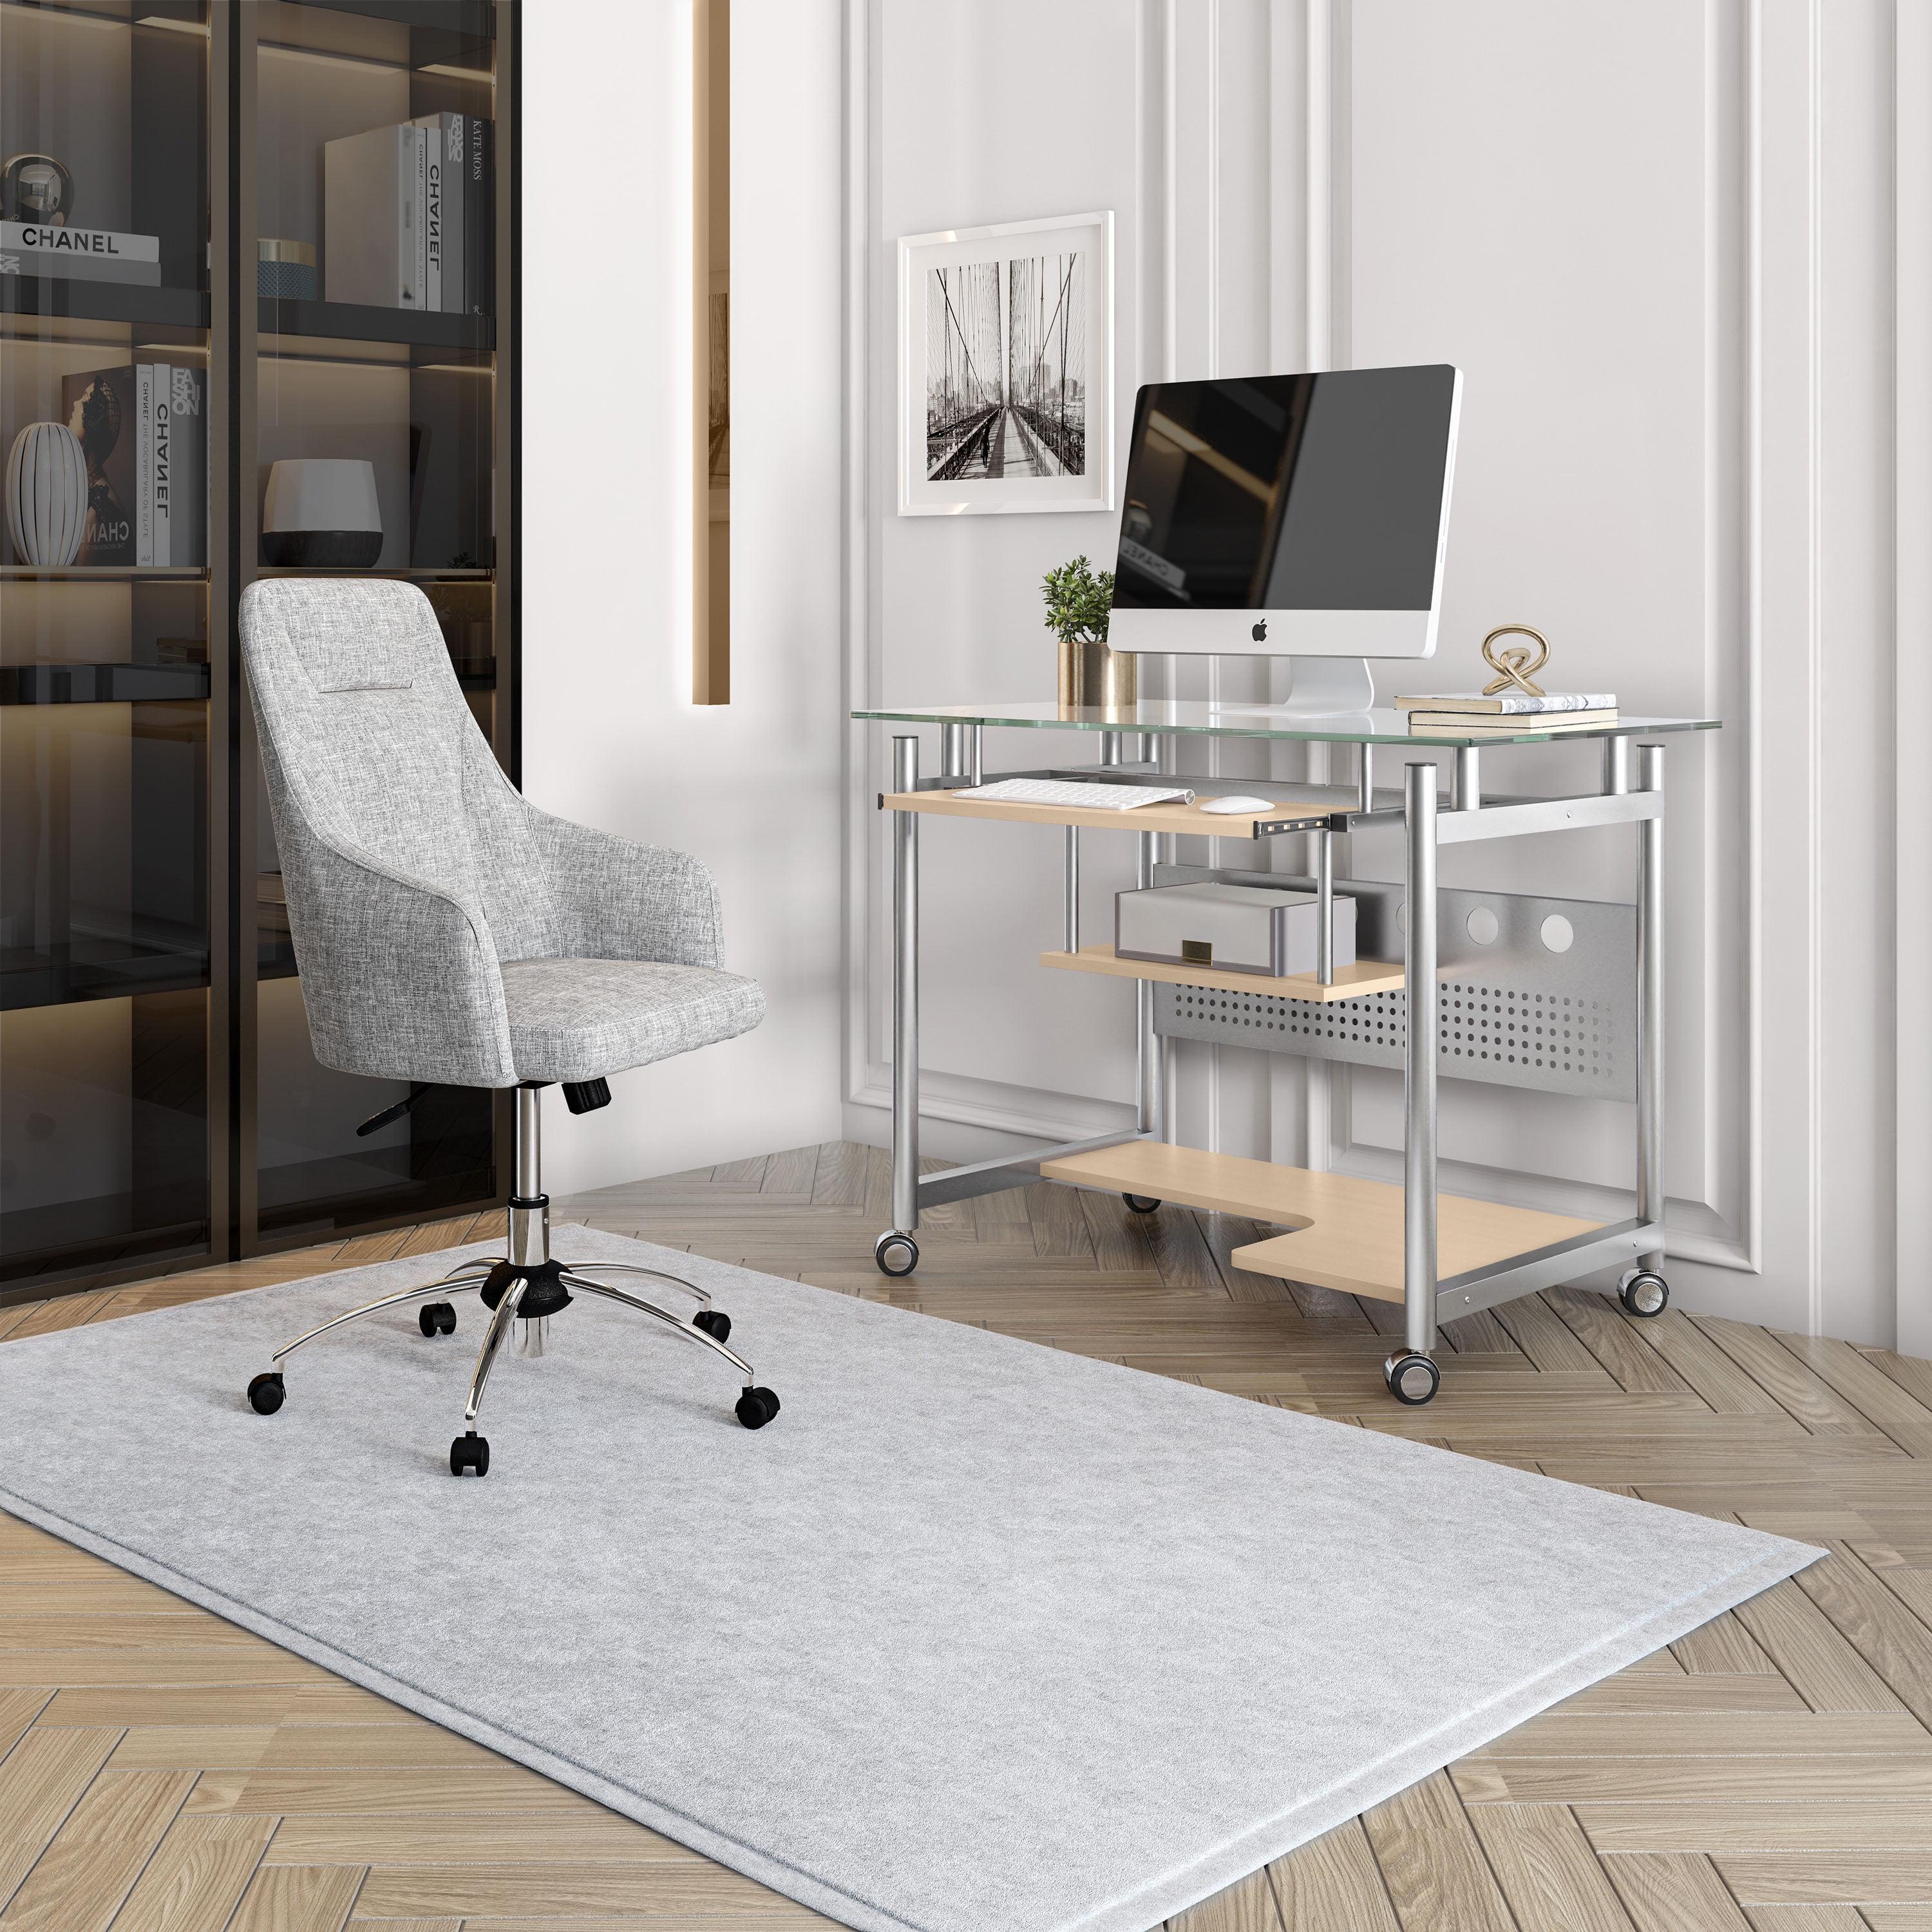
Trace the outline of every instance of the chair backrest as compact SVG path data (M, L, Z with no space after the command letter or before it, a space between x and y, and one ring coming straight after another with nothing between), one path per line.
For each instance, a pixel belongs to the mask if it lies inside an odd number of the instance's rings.
M304 836L358 852L482 908L500 959L556 955L562 922L533 842L527 807L503 773L464 698L431 606L419 588L396 580L260 580L244 592L240 631L286 883L292 903L304 895Z

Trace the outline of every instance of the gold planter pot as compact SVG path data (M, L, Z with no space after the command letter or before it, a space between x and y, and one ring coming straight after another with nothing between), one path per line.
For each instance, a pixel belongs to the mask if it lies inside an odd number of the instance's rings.
M1133 654L1113 652L1106 643L1087 640L1063 640L1059 644L1058 702L1063 710L1076 708L1132 711L1137 701L1137 658Z

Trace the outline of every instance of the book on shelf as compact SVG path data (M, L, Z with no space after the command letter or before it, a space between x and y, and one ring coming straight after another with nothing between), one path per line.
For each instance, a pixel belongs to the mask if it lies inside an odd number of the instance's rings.
M490 120L467 116L465 129L463 203L464 272L460 312L478 316L491 314L494 306L494 230L490 215L492 199L490 190L494 128Z
M1396 698L1396 711L1495 711L1508 717L1546 711L1616 711L1616 692L1501 692L1494 698L1484 692L1446 692L1436 698Z
M1498 715L1412 712L1408 714L1408 729L1414 735L1478 736L1503 736L1595 730L1618 722L1618 712L1613 708L1583 712L1555 712L1504 717Z
M166 560L175 566L206 566L208 521L206 372L202 368L172 365L166 368L172 458L172 477L169 503L170 556Z
M452 112L418 117L416 124L428 131L431 142L430 194L426 227L432 254L430 309L445 313L461 313L465 309L465 221L464 212L466 117Z
M331 140L324 145L324 230L327 301L386 308L422 308L428 272L423 206L427 191L427 130L411 123Z
M65 421L81 443L88 472L88 509L79 564L98 567L164 567L205 564L206 541L206 371L146 362L64 377L61 393Z
M0 274L61 276L73 278L160 286L159 238L155 236L5 220L0 223Z

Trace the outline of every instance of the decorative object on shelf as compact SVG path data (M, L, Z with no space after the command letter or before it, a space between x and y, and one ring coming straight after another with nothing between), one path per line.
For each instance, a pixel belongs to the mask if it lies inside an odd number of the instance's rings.
M1114 504L1112 214L1102 212L902 237L898 242L900 514L1110 510Z
M61 568L74 562L86 531L88 501L88 466L81 443L73 431L58 422L40 422L24 426L13 442L6 467L5 489L8 528L16 557L27 565Z
M1047 574L1042 586L1046 609L1046 624L1060 640L1058 696L1061 707L1131 708L1137 700L1137 660L1134 655L1112 652L1106 643L1114 585L1113 572L1094 573L1084 554Z
M1514 691L1539 699L1545 695L1540 686L1531 681L1531 674L1542 668L1550 656L1548 642L1541 634L1525 624L1510 624L1498 627L1485 636L1480 649L1484 659L1498 675L1494 681L1484 687L1484 696ZM1523 634L1535 640L1536 653L1533 657L1528 646L1514 646L1498 652L1494 647L1497 639L1510 634Z
M258 238L257 292L260 297L281 299L312 300L318 299L317 252L314 244L297 240Z
M52 226L65 226L73 202L73 178L70 171L56 158L44 154L26 153L8 158L0 171L0 220Z
M160 281L160 245L158 236L0 219L0 274L52 275L79 280L159 286Z
M265 562L274 567L362 568L374 566L382 548L382 530L373 465L365 460L295 459L275 462L270 469L263 514L262 549Z

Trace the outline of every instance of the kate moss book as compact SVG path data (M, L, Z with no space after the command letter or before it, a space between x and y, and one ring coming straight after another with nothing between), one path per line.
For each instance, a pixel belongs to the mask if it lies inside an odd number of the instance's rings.
M1618 701L1613 693L1550 693L1536 695L1518 691L1492 695L1475 692L1396 698L1396 709L1438 712L1486 713L1513 715L1615 709Z

